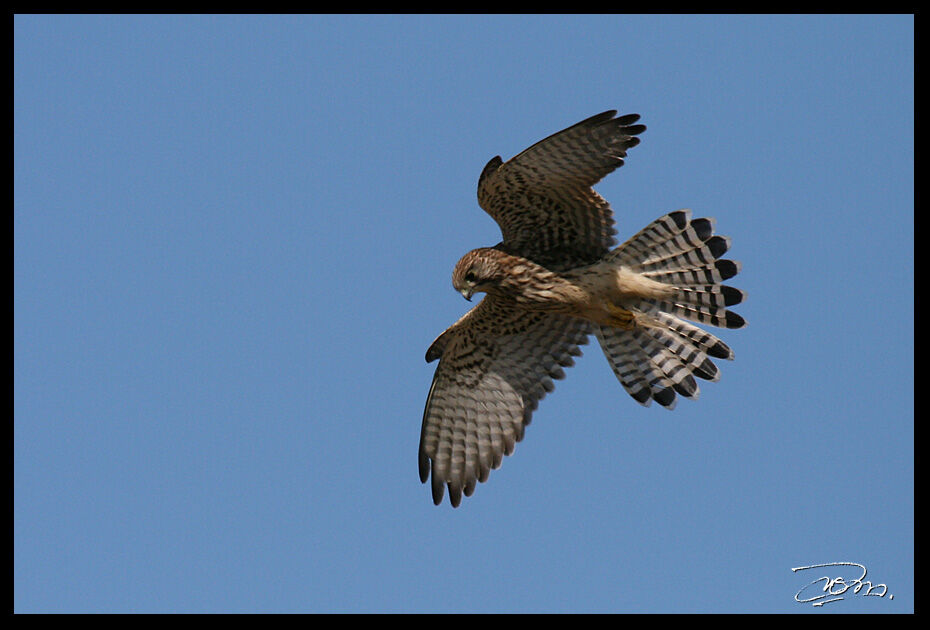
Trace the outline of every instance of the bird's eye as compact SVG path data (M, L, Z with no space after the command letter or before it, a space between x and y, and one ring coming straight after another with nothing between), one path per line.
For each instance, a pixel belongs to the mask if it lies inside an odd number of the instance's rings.
M476 281L476 274L472 271L470 271L466 273L465 278L466 282L473 283Z

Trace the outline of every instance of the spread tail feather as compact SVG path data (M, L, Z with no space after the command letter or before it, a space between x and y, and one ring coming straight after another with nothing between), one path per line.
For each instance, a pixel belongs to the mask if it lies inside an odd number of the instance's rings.
M606 260L676 289L663 299L640 299L631 306L636 319L633 328L599 326L595 331L604 352L619 381L632 397L643 405L649 405L653 399L663 406L674 408L677 394L689 398L697 398L700 390L694 377L716 382L720 373L711 358L733 359L733 354L729 347L716 337L685 320L727 328L739 328L745 326L745 319L726 308L744 301L745 292L722 284L741 270L738 262L719 258L729 249L730 239L713 234L713 220L707 218L691 219L690 210L679 210L659 218L607 255Z

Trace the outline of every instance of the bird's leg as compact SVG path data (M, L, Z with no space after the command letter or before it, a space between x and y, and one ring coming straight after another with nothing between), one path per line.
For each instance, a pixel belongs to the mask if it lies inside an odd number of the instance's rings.
M605 322L609 326L626 330L630 330L634 328L636 323L634 313L613 304L609 304L608 307Z

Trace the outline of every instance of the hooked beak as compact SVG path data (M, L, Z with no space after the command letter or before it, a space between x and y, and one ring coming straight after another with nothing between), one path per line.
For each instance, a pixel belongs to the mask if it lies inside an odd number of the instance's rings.
M468 301L470 302L473 294L473 289L472 289L465 287L467 288L462 288L460 291L461 295Z

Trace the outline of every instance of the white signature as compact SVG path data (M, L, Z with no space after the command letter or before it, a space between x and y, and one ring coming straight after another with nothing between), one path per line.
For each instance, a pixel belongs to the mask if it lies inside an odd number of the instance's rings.
M858 594L865 588L863 596L871 596L884 597L888 592L888 587L884 584L873 585L871 581L863 581L867 573L866 567L862 564L850 562L832 562L792 568L792 573L822 567L858 567L861 571L861 575L850 580L842 575L833 578L826 576L818 578L801 588L795 596L795 600L800 603L810 603L815 607L820 607L826 604L844 599L843 595L849 588L854 587L853 594ZM823 583L820 594L802 599L801 596L811 587L819 582ZM894 595L889 593L889 600L894 600Z

